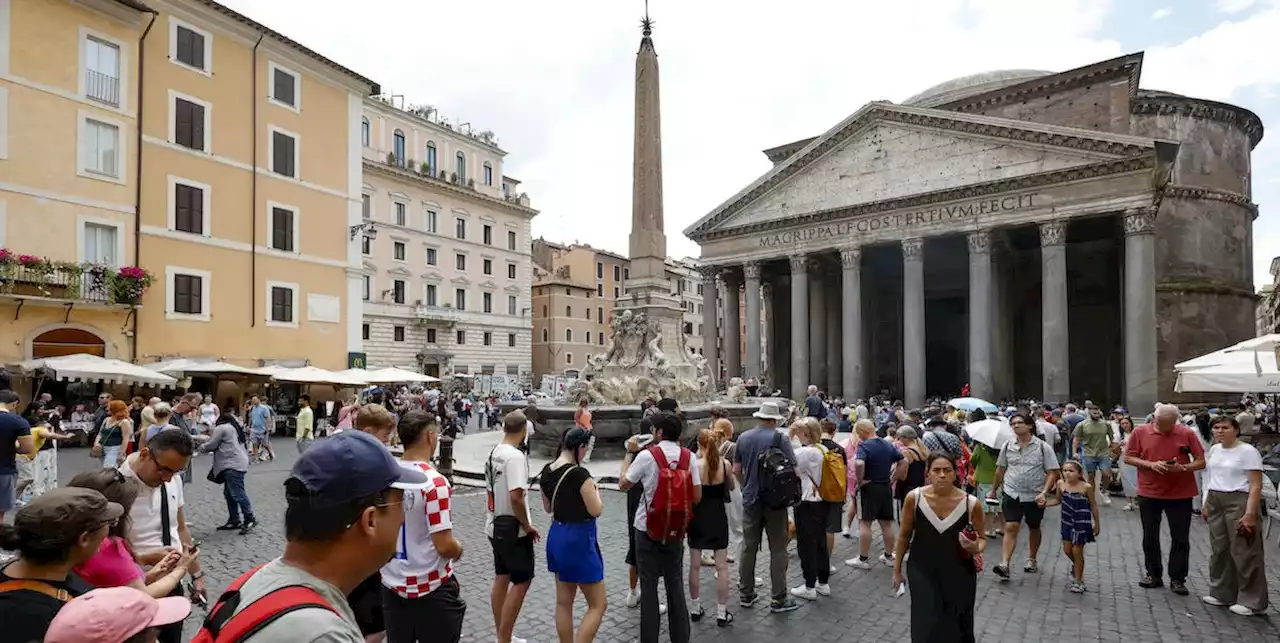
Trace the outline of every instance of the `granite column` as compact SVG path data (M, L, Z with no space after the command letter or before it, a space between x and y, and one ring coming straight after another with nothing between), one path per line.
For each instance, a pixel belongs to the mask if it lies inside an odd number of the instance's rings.
M1062 222L1047 222L1040 225L1042 269L1042 365L1043 381L1042 400L1053 403L1064 403L1070 399L1069 368L1068 282L1066 260L1066 224Z
M851 403L865 395L865 380L866 374L863 363L862 312L861 287L861 247L853 247L841 251L842 278L841 283L842 326L841 339L843 392L846 400Z
M721 386L718 340L719 334L717 325L718 319L718 293L717 276L720 268L711 266L705 266L698 269L701 277L703 294L703 320L702 324L703 354L707 362L711 375L710 387L713 391L720 390Z
M755 378L758 384L761 373L761 329L762 323L761 296L761 264L757 262L746 262L743 267L744 275L745 319L746 331L746 361L743 368L743 378Z
M972 396L987 400L995 398L994 391L992 338L994 329L992 320L993 304L992 256L990 250L990 233L987 229L968 233L969 263L969 383Z
M809 346L808 342L809 324L809 307L808 298L809 290L808 261L805 255L793 255L789 259L791 277L790 292L790 388L789 394L792 398L801 400L805 398L809 375Z
M1124 261L1123 322L1125 366L1125 405L1135 414L1145 413L1152 408L1158 395L1157 382L1158 365L1157 356L1155 245L1156 210L1152 207L1128 210L1124 214Z
M924 404L926 393L926 344L924 306L924 287L923 238L912 238L901 241L904 265L903 302L903 352L904 402L908 408L918 408Z
M741 356L740 289L741 283L736 273L727 271L721 274L725 287L724 314L724 357L726 373L726 380L742 376Z

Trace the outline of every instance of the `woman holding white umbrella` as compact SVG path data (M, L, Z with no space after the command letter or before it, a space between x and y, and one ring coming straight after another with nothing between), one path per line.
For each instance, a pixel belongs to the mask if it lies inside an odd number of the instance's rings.
M972 475L971 480L978 498L987 499L994 483L996 465L1000 449L1004 444L1013 438L1013 431L1003 419L987 419L985 412L979 408L969 414L969 421L964 430L966 435L973 443L971 460ZM986 533L987 537L992 538L1003 535L998 526L1003 524L999 503L984 502Z

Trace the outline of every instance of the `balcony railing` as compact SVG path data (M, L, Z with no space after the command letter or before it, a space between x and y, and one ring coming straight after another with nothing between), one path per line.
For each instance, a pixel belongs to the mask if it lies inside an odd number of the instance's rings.
M151 284L152 274L137 267L116 268L105 264L66 262L28 255L21 255L0 247L0 297L14 299L41 299L121 305L137 305Z
M458 321L458 315L456 309L448 306L418 305L413 309L416 316L426 321L438 321L452 323Z
M92 70L86 70L85 86L86 96L91 99L113 106L119 106L119 79L115 77Z

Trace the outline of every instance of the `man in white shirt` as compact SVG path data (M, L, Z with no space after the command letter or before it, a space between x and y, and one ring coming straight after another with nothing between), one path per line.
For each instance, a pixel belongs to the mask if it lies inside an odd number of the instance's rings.
M485 532L493 548L495 577L491 591L491 603L498 643L526 643L513 635L514 627L534 575L534 545L541 536L530 520L526 492L529 487L528 458L520 448L527 433L528 420L521 411L512 411L503 420L503 440L491 452L486 463L486 478L488 497Z
M460 588L453 571L453 562L461 557L464 548L454 536L451 514L451 488L447 480L430 465L438 444L440 427L435 415L413 409L400 418L397 432L405 448L399 466L426 474L429 481L427 488L404 504L405 523L395 557L381 569L383 610L388 643L416 643L421 640L442 643L457 643L460 637L467 604L460 598Z
M168 550L191 550L195 547L185 519L182 479L176 475L187 467L194 449L194 441L186 431L159 431L138 453L129 457L119 470L124 478L139 481L139 493L129 513L133 525L129 541L141 564L154 565L164 558ZM197 558L192 560L189 569L194 589L192 598L199 603L206 602L205 575ZM182 623L178 623L160 628L158 639L159 643L179 643L182 639ZM183 596L183 589L180 584L171 595Z
M629 440L627 448L635 448L638 453L623 479L619 481L619 489L624 492L637 484L641 484L645 495L632 525L635 530L636 567L640 576L641 616L640 643L658 643L660 614L656 591L659 579L663 580L667 595L669 634L672 643L688 643L690 639L690 619L684 591L683 572L683 541L669 542L657 542L650 538L647 531L647 510L653 503L659 482L658 464L648 449L639 452L637 443ZM678 467L684 453L689 455L686 459L689 466L693 488L693 504L699 502L702 494L699 470L691 453L677 444L684 430L684 422L677 413L660 412L651 416L654 432L660 436L659 448L672 468Z

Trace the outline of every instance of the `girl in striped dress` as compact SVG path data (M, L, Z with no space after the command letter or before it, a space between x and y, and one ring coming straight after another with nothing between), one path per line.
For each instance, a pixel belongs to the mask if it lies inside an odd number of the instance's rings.
M1083 466L1078 461L1070 460L1062 464L1062 479L1058 483L1057 491L1061 504L1061 535L1063 546L1063 552L1072 562L1073 581L1068 589L1074 593L1082 593L1086 590L1083 581L1085 544L1095 541L1095 537L1100 533L1100 521L1094 488L1084 480Z

